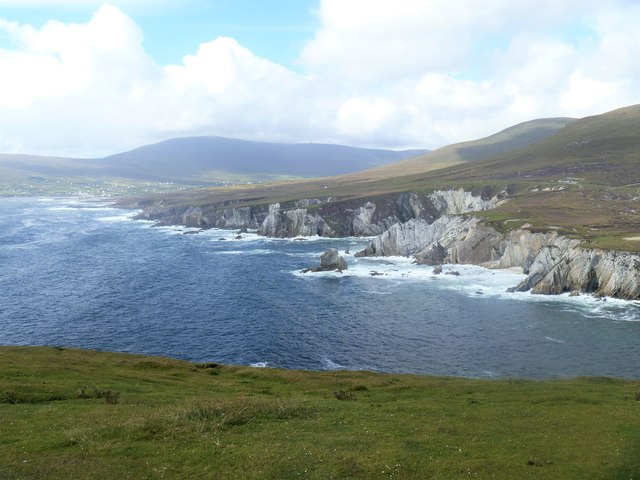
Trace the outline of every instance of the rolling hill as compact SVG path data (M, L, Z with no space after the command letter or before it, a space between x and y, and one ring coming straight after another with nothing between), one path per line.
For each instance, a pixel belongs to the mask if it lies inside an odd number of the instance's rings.
M322 177L354 172L422 154L424 150L395 151L389 150L377 150L327 144L290 144L257 142L219 137L188 137L173 139L142 147L98 160L97 164L111 176L162 181L173 178L180 178L190 182L215 181L221 175L228 174L250 178L298 177Z
M459 164L483 160L499 154L530 145L549 137L577 119L566 117L533 120L515 125L490 136L481 139L453 144L404 160L372 169L364 172L357 172L357 176L372 179L381 179L406 175L412 175L440 169Z
M0 154L0 178L5 190L16 184L35 184L69 182L87 184L93 182L166 182L183 185L219 185L232 182L258 181L291 178L339 175L379 166L424 153L426 150L393 151L368 149L326 144L288 144L255 142L219 137L189 137L172 139L100 159L81 159L9 154Z

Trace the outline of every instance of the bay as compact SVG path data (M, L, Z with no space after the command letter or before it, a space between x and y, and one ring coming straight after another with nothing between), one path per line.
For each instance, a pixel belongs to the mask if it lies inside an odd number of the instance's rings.
M588 297L546 297L505 291L523 277L517 272L488 270L472 266L444 265L444 273L456 271L460 275L433 275L432 268L414 265L407 258L358 259L346 254L350 269L343 273L301 274L302 269L319 263L319 255L329 247L355 252L367 244L365 239L270 239L251 234L214 230L193 234L179 227L154 227L151 223L131 220L131 212L115 209L106 204L70 199L0 199L0 345L53 345L169 356L193 361L319 370L360 369L390 372L485 377L547 378L588 375L640 378L640 304L612 299L601 301Z

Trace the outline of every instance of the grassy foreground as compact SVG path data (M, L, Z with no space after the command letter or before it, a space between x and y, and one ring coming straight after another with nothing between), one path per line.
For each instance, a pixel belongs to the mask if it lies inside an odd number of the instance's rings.
M0 479L216 478L427 479L469 478L620 479L640 478L640 382L602 378L544 381L480 380L348 372L305 372L195 364L171 359L46 347L1 347L0 352Z

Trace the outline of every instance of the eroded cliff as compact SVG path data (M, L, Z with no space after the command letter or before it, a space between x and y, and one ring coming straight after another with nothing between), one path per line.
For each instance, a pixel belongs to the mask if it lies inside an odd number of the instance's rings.
M420 219L397 224L373 240L369 246L357 255L391 255L414 256L419 264L433 265L446 263L473 264L491 268L503 268L520 267L527 276L514 290L543 294L558 294L566 292L581 292L634 300L640 299L640 255L630 252L602 250L582 247L579 240L567 238L555 232L534 233L526 227L504 234L485 224L477 217L444 215L430 224Z
M267 204L247 205L226 203L197 206L166 206L161 202L146 206L138 218L152 220L162 225L174 224L202 228L240 228L255 229L262 235L274 237L288 237L317 235L331 237L360 236L372 236L381 234L395 224L419 218L431 223L443 214L459 213L490 208L499 201L495 198L486 200L463 190L448 190L429 193L405 193L385 195L374 195L366 199L309 198L300 200Z

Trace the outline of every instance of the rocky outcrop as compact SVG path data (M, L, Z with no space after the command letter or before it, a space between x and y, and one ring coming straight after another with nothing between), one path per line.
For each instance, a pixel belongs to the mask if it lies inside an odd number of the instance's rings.
M422 214L435 218L439 215L426 194L399 194L391 196L375 196L367 200L336 200L329 197L320 201L299 201L294 203L269 205L268 214L259 228L259 233L266 236L285 237L318 235L327 237L370 236L381 234L395 223L407 221Z
M478 218L446 215L431 224L418 220L397 224L372 241L370 245L356 256L379 255L414 255L418 263L433 265L446 263L475 264L490 268L520 267L527 276L514 290L543 294L557 294L565 292L583 292L628 299L640 299L640 255L628 252L607 251L581 247L579 241L561 236L557 232L533 233L525 228L503 234L484 224Z
M320 258L321 262L320 267L323 270L346 270L348 267L346 260L341 256L339 254L337 249L333 248L323 253Z
M628 299L640 299L640 254L621 251L611 251L581 247L578 240L566 238L554 232L543 234L534 234L525 229L509 234L504 254L493 266L501 267L522 266L527 276L515 289L521 291L529 291L541 294L557 294L565 292L583 292Z
M146 207L143 212L135 217L136 219L153 220L159 225L179 225L207 229L211 228L232 229L256 229L260 226L268 211L268 206L237 207L216 205L212 206L166 207L161 203Z
M454 215L478 211L489 210L495 208L505 202L507 193L504 191L493 197L486 199L481 196L474 196L472 192L466 191L462 189L452 190L438 190L430 194L430 198L437 210L443 214Z
M371 241L370 245L362 251L357 253L356 256L406 256L415 255L426 249L430 248L438 242L447 245L454 241L463 231L479 221L474 218L466 218L459 216L445 215L430 223L423 219L412 219L407 222L395 224L382 234Z
M338 249L332 248L322 254L320 258L320 267L313 267L306 269L301 272L306 273L311 272L332 271L336 271L341 272L348 269L348 265L345 259L339 255Z
M257 228L256 210L249 207L233 208L225 208L207 212L200 207L189 207L182 215L182 224L189 227L212 228L234 229L237 228Z
M311 236L316 235L330 237L335 235L333 229L325 222L323 218L316 213L309 213L306 208L282 209L279 203L269 205L269 212L258 231L259 234L273 237L286 238L300 236Z

